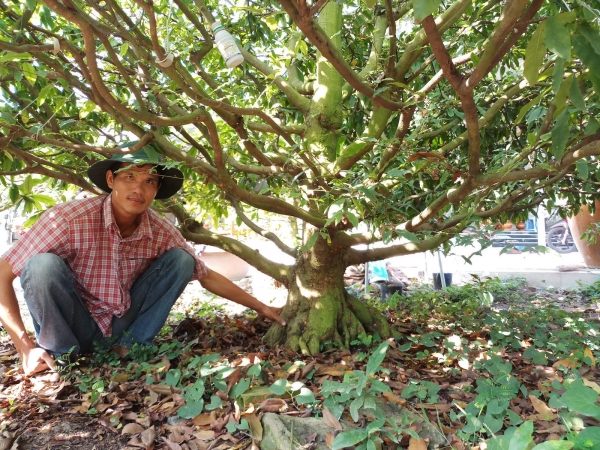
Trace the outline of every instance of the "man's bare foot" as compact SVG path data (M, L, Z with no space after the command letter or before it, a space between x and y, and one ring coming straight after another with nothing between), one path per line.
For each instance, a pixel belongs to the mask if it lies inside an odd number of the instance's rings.
M129 351L129 349L121 346L119 345L117 345L113 347L112 352L117 354L121 358L127 355Z

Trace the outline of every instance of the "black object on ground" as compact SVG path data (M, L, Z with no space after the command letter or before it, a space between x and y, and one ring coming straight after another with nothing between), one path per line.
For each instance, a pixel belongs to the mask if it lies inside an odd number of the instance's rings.
M440 273L433 273L433 285L435 290L439 290L442 288L441 279ZM452 273L444 273L444 279L446 288L447 286L452 286Z
M400 283L389 282L384 280L375 281L375 282L379 288L380 292L380 301L385 304L389 298L395 293L402 295L404 284Z

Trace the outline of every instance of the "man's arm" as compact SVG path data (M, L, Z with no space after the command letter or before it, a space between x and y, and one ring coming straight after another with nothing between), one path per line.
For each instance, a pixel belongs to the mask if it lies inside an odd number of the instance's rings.
M259 314L279 323L284 327L287 323L279 316L276 309L262 303L229 280L229 279L210 269L208 274L200 279L201 285L206 289L219 296L230 300L241 305L253 309Z
M21 357L23 364L23 368L25 375L30 375L48 368L55 369L55 364L53 358L44 350L36 347L27 334L21 316L18 301L12 283L16 277L12 270L12 266L6 261L0 258L0 320L5 329L8 333Z

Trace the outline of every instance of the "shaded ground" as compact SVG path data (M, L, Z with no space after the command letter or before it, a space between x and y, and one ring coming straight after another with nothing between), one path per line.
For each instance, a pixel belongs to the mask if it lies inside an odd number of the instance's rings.
M297 393L279 398L266 389L278 380L301 383L318 402L323 401L321 390L325 382L342 381L354 370L365 371L370 345L377 345L377 337L364 336L348 350L333 350L308 358L281 347L267 348L260 339L270 324L259 318L213 315L215 309L193 300L178 305L153 354L138 354L120 361L107 354L83 360L63 379L54 374L44 374L26 379L19 374L13 347L4 336L0 342L0 387L1 449L135 449L227 449L258 448L259 443L251 439L261 434L260 417L266 412L294 415L310 415L311 402L302 401ZM492 353L508 364L524 388L510 399L510 410L520 418L535 421L535 442L564 437L568 429L549 405L550 393L562 394L559 386L573 373L598 386L600 375L594 360L600 356L598 338L581 327L568 336L559 334L567 329L563 310L577 311L591 323L598 315L594 288L585 293L534 290L517 283L506 285L484 281L472 287L438 292L427 290L401 301L386 314L398 336L390 345L377 377L391 389L382 398L407 407L438 425L448 440L448 448L465 448L463 428L467 424L458 407L463 409L477 397L482 378L495 379L487 364ZM221 381L213 373L205 376L204 408L190 420L179 417L182 407L193 403L187 389L200 378L200 365L228 369ZM519 342L532 347L538 331L560 342L565 348L536 346L539 351L533 358ZM492 291L496 300L492 308L477 307L477 296ZM412 437L403 432L398 446L385 439L383 448L407 448ZM515 310L515 324L500 325L508 309ZM600 425L596 418L581 417L582 427ZM369 422L362 414L357 422L351 419L346 408L343 417L360 426ZM212 362L200 361L209 354L218 354ZM448 342L460 342L454 349L448 348ZM518 312L522 306L534 307L526 312ZM523 393L536 393L538 401Z

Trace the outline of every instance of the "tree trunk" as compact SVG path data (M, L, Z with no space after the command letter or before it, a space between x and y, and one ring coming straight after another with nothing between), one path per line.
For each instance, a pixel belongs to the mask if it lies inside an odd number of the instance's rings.
M320 236L314 247L299 257L290 275L288 287L289 291L287 303L281 315L288 322L285 328L275 323L265 336L265 341L271 345L283 344L294 351L300 351L305 354L315 354L336 344L340 348L348 348L352 340L362 333L377 333L384 339L391 335L390 329L385 317L380 313L346 292L343 277L347 262L345 249L334 249Z

